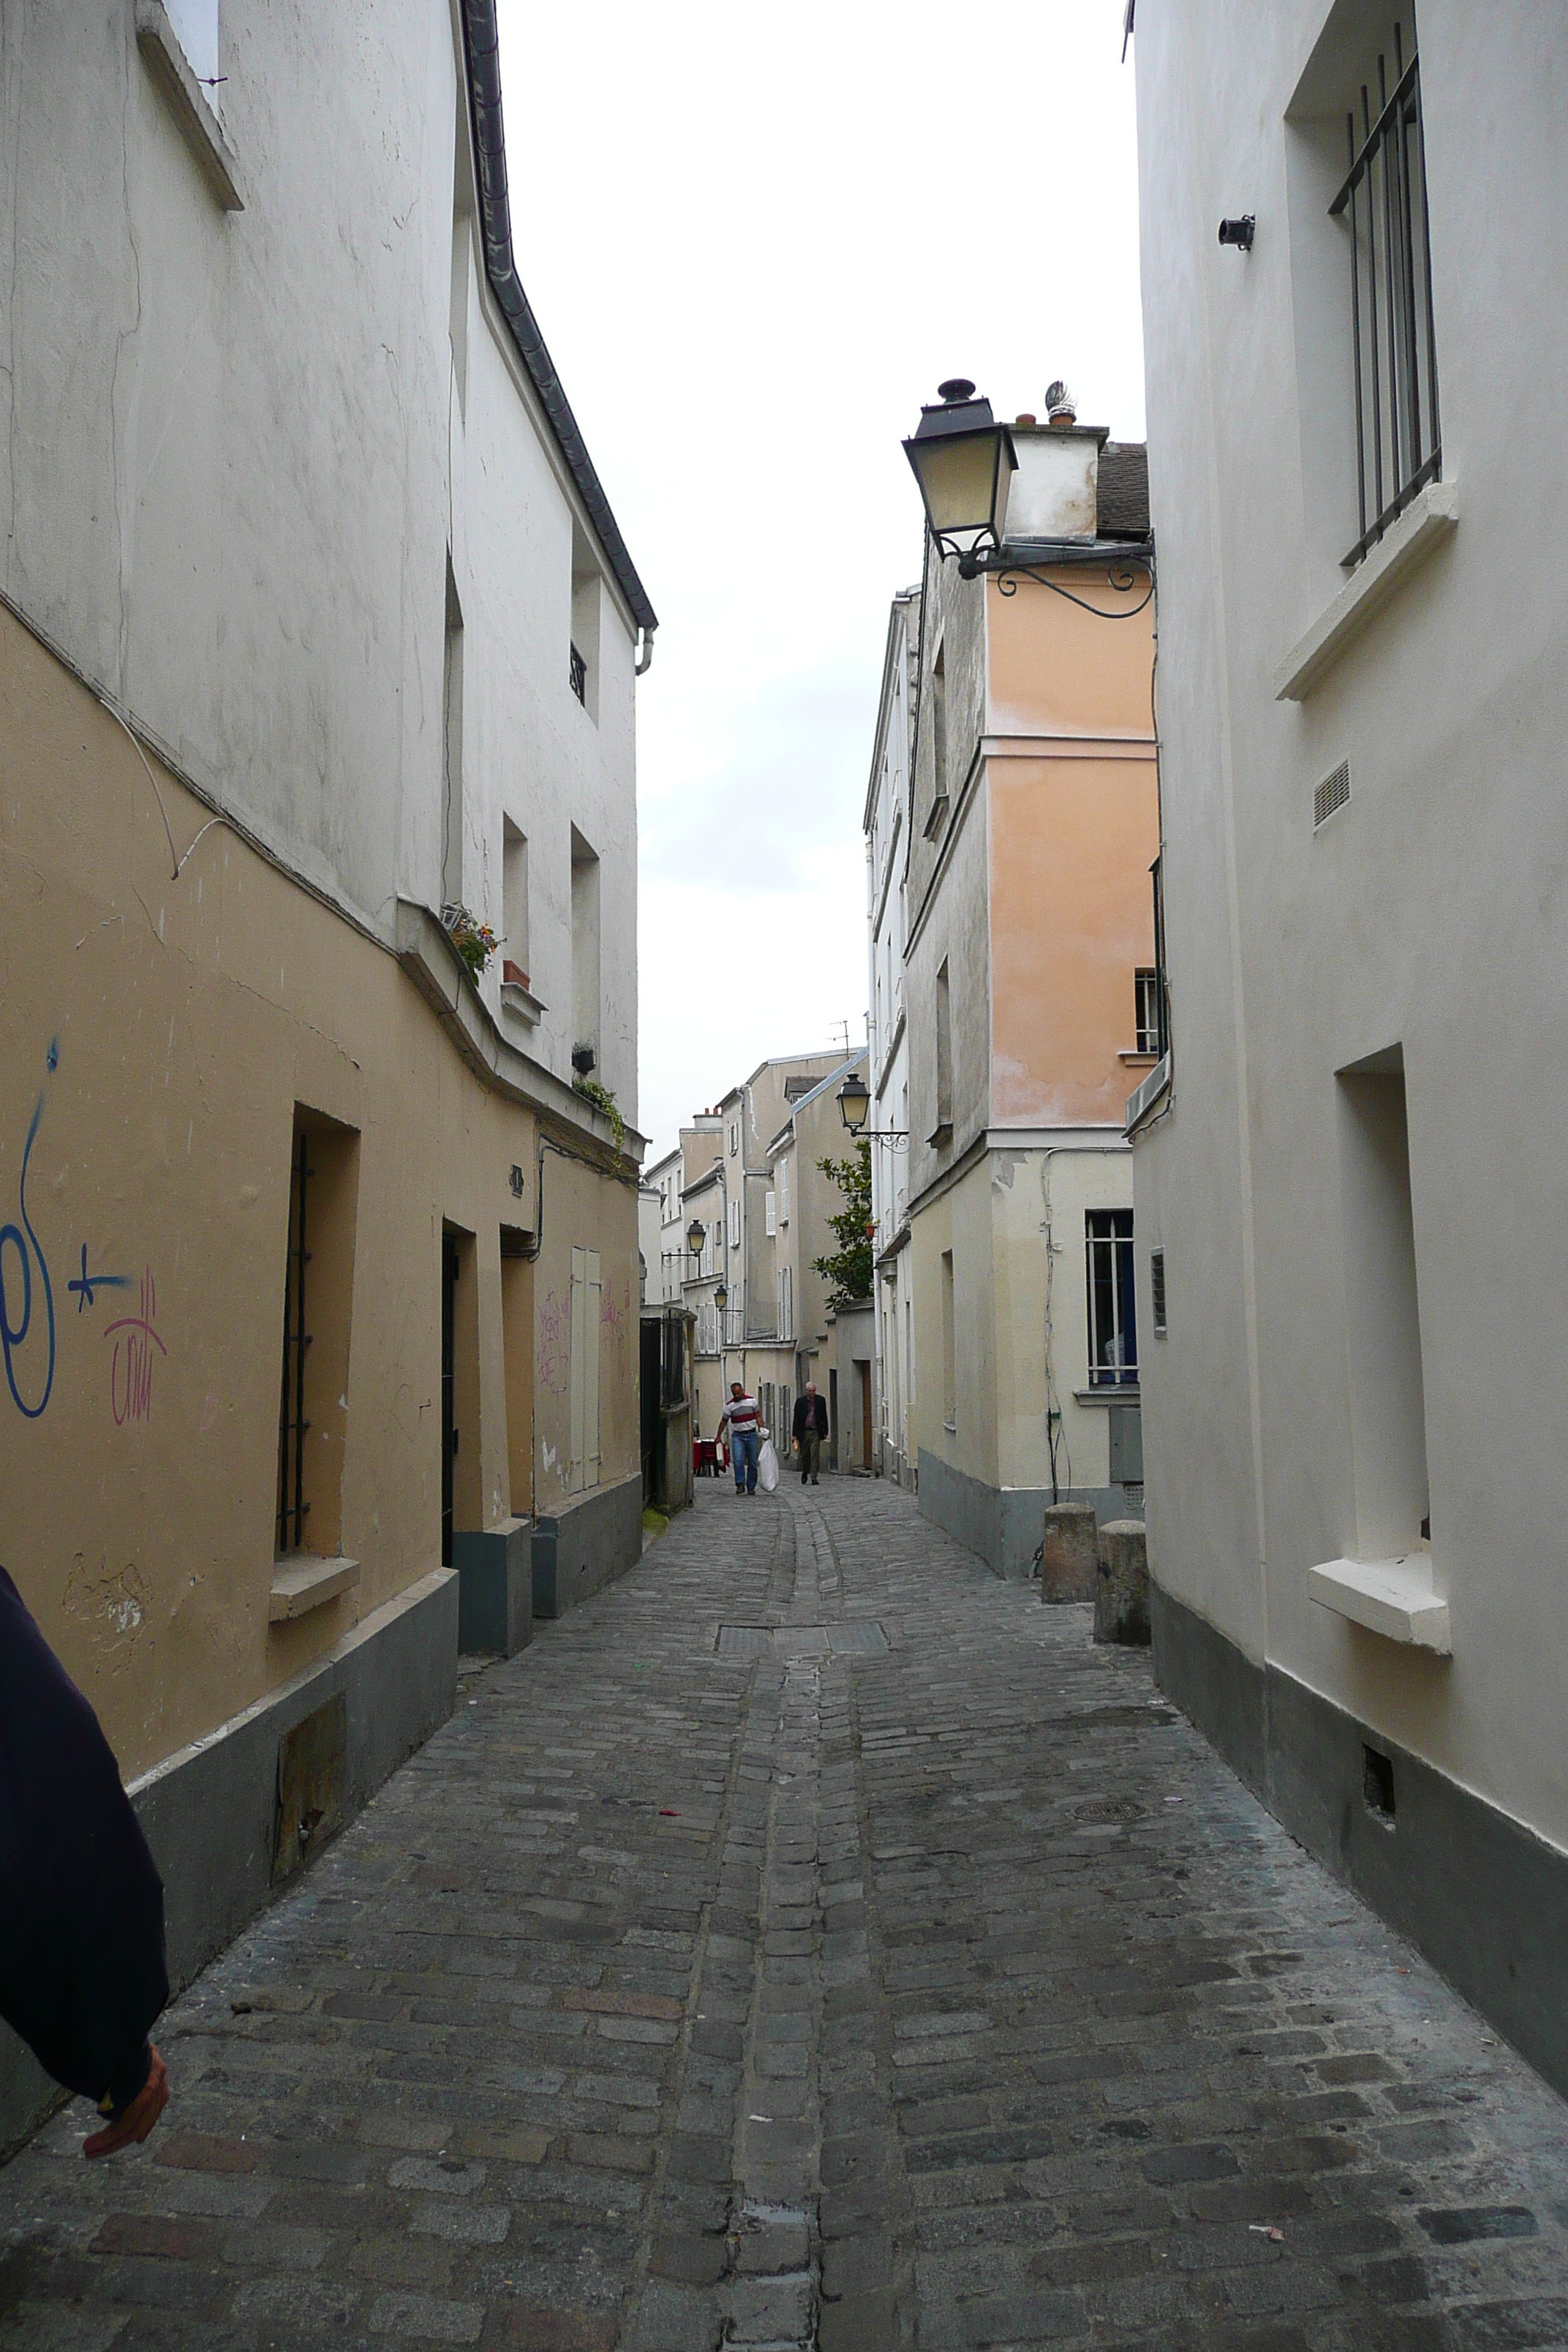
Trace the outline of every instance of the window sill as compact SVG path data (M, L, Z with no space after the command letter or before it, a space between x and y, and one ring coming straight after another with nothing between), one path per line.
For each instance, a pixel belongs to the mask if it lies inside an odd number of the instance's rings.
M1409 577L1454 532L1459 513L1458 482L1440 480L1427 484L1369 553L1275 671L1275 699L1303 701Z
M136 0L135 25L138 45L145 65L219 207L230 213L243 210L237 160L206 94L189 64L163 0Z
M528 988L518 982L503 980L500 984L500 1000L503 1008L531 1026L537 1026L546 1007Z
M1073 1390L1074 1400L1080 1404L1091 1406L1109 1406L1118 1404L1141 1405L1141 1386L1127 1385L1122 1387L1107 1386Z
M929 1146L939 1150L950 1144L952 1138L953 1129L951 1121L939 1122L926 1139Z
M1171 1058L1168 1052L1152 1069L1126 1103L1124 1132L1130 1140L1140 1125L1169 1090L1171 1084Z
M945 792L935 796L923 830L923 835L929 841L934 841L940 835L946 822L950 805L950 797Z
M1120 1049L1117 1057L1125 1064L1151 1068L1155 1066L1158 1056L1142 1049Z
M1329 1611L1394 1641L1448 1655L1452 1650L1448 1604L1431 1591L1431 1555L1424 1549L1398 1559L1366 1562L1340 1559L1310 1568L1307 1581L1311 1599Z
M358 1560L296 1554L276 1564L270 1590L269 1621L274 1623L296 1620L336 1599L360 1583L361 1569Z

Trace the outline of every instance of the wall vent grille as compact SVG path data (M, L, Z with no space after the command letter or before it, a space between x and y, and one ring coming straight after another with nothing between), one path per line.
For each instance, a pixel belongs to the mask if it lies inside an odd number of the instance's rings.
M1348 761L1342 761L1316 789L1313 804L1313 830L1320 829L1331 816L1348 803L1351 797L1351 783Z
M1153 1328L1156 1335L1165 1336L1167 1329L1164 1251L1161 1248L1151 1252L1150 1264L1152 1301Z

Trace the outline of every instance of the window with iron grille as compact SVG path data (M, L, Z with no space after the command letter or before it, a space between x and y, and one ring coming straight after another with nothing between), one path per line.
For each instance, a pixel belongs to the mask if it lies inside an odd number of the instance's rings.
M1153 1332L1158 1336L1167 1336L1165 1265L1163 1247L1151 1251L1150 1262L1152 1318Z
M1133 1213L1130 1210L1101 1210L1086 1212L1089 1387L1133 1386L1139 1382L1133 1259Z
M305 1414L306 1352L311 1341L307 1327L308 1285L308 1190L313 1171L310 1164L310 1137L304 1133L296 1134L291 1159L275 1531L275 1553L280 1557L304 1549L309 1503L304 1495L306 1437L310 1424Z
M584 657L574 643L570 647L570 681L572 691L580 703L585 708L587 697L587 667Z
M1425 485L1441 475L1441 448L1420 76L1414 25L1406 60L1403 25L1394 26L1392 72L1386 52L1376 57L1375 89L1364 82L1346 121L1348 174L1329 209L1348 232L1357 457L1359 536L1342 562L1346 568L1356 565Z
M1136 1049L1139 1054L1156 1055L1159 1050L1159 974L1157 970L1145 968L1135 971L1135 1002Z

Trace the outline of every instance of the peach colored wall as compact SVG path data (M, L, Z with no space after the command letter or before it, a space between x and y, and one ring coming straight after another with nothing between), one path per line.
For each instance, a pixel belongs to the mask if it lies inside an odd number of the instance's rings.
M439 1564L440 1235L444 1218L475 1235L478 1480L465 1480L464 1512L487 1526L531 1505L511 1475L500 1316L500 1225L533 1222L534 1114L480 1086L398 963L222 826L207 832L175 882L150 777L124 730L6 612L0 613L0 1559L101 1718L124 1772L142 1770L258 1699ZM288 1626L269 1623L289 1159L296 1103L358 1136L353 1278L338 1518L343 1552L363 1564L359 1587ZM563 1507L568 1424L566 1313L574 1243L601 1252L602 1488L637 1475L636 1183L547 1155L534 1370L537 1507ZM164 770L157 773L175 841L189 844L208 814ZM527 1171L527 1198L511 1197L512 1164Z
M1088 598L1115 620L1095 617L1040 583L1023 578L1011 596L1004 594L994 581L987 581L986 616L989 671L988 733L1046 731L1080 736L1102 734L1152 740L1151 697L1154 609L1152 602L1134 614L1149 588L1146 575L1137 572L1131 592L1120 594L1110 587L1107 572L1089 566L1066 568L1054 575L1075 595Z
M1039 583L1024 580L1011 597L987 583L990 891L991 895L992 1119L1034 1126L1121 1122L1131 1080L1121 1055L1135 1045L1134 971L1153 961L1151 866L1159 848L1157 782L1151 724L1152 605L1131 614L1148 589L1142 573L1124 596L1111 587L1108 572L1086 566L1055 574L1074 593L1122 618L1097 618Z

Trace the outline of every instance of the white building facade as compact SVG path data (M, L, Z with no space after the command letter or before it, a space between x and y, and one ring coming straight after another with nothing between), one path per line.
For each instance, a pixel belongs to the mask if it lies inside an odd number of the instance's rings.
M1568 1963L1559 1924L1568 1895L1568 1776L1562 1759L1562 1351L1568 1280L1552 1238L1568 1183L1568 1123L1552 1083L1568 999L1568 811L1561 779L1568 712L1568 577L1559 394L1568 373L1568 215L1558 92L1568 53L1561 19L1522 0L1378 5L1376 0L1140 0L1136 26L1152 509L1159 551L1163 899L1171 1050L1131 1100L1151 1559L1159 1677L1291 1830L1415 1940L1561 2087L1568 2086Z

